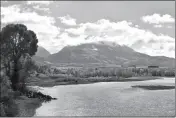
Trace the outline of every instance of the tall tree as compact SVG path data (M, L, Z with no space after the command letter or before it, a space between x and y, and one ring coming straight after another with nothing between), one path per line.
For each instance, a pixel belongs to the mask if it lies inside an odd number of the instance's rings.
M9 24L2 28L2 29L0 33L1 38L0 41L1 55L2 61L7 65L4 65L8 67L7 72L11 78L12 86L15 90L16 86L16 85L19 81L18 74L18 62L21 56L26 56L24 55L28 54L31 56L35 55L36 51L37 51L38 45L37 46L38 40L36 34L32 31L27 29L27 28L25 25L21 24ZM9 74L11 66L9 65L12 64L13 70L13 74L11 75Z

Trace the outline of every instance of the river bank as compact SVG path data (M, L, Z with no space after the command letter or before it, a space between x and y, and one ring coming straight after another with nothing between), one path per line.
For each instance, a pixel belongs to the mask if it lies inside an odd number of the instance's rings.
M140 81L153 80L161 78L162 77L154 77L150 76L140 77L131 77L127 78L119 77L91 77L87 78L71 77L60 77L54 76L56 77L50 76L40 76L38 77L34 77L30 78L27 84L29 86L35 86L48 87L52 87L58 85L65 85L82 84L89 84L99 82L121 82L136 81Z
M52 100L54 100L57 98L54 98L46 94L39 92L33 88L31 87L27 87L24 92L14 91L14 99L15 105L18 107L16 108L18 112L15 114L14 115L14 116L21 117L29 117L34 116L36 109L41 106L43 102L48 102Z

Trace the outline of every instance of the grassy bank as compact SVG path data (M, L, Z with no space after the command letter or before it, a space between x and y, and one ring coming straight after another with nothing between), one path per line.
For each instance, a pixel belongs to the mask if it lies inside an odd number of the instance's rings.
M58 76L54 75L56 76L45 76L33 77L28 81L27 85L32 86L39 86L46 87L60 85L64 85L81 84L88 84L98 82L119 82L136 81L143 81L150 80L159 79L160 77L131 77L127 78L117 77L96 77L82 78L76 77L64 76L66 77L62 76Z

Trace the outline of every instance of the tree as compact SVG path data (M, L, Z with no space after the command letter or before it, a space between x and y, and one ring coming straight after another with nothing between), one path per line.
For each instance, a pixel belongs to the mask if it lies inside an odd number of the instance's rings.
M29 54L31 56L35 55L36 51L37 51L38 45L37 46L38 40L36 34L32 31L27 29L27 28L25 25L21 24L9 24L4 27L3 27L1 32L0 33L1 39L0 39L1 57L5 65L7 71L7 75L10 72L11 68L13 68L13 72L12 76L10 73L8 76L11 78L12 86L13 89L16 89L16 83L17 85L19 81L18 74L19 69L18 68L18 62L21 56L23 56L23 57L27 54ZM11 66L12 63L12 67Z

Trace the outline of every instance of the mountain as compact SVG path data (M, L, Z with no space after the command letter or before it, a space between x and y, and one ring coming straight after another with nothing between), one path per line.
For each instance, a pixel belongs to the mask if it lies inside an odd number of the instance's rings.
M46 49L40 46L39 45L37 52L36 51L36 56L45 58L49 56L50 54Z
M47 62L46 59L49 55L51 55L46 49L40 46L39 46L37 51L35 55L31 58L34 58L32 59L39 63L45 64Z
M51 55L46 59L49 61L53 63L67 63L86 64L98 63L101 64L112 64L129 66L132 65L142 66L155 65L165 67L175 67L175 59L162 56L151 56L141 53L137 52L130 48L126 46L121 46L117 44L109 42L97 42L99 43L80 44L82 45L74 46L67 46L57 53Z

